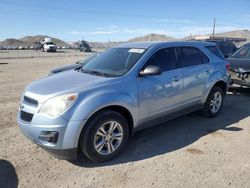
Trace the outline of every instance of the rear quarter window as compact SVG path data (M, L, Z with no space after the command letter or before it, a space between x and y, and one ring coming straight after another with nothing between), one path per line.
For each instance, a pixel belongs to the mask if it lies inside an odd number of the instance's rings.
M224 60L224 57L220 50L219 50L217 46L206 46L207 49L219 58L223 60Z

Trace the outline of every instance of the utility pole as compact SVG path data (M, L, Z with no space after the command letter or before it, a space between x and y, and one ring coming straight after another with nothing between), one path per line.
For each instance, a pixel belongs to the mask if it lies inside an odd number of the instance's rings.
M192 34L190 32L189 39L190 40L192 40Z
M213 29L213 39L215 35L215 28L216 22L216 18L214 18Z

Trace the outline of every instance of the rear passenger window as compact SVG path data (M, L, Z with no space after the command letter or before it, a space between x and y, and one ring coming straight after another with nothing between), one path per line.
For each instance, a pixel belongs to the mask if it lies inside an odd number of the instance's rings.
M188 67L203 64L209 63L209 60L207 56L202 52L198 49L194 47L182 47L180 48L181 52L180 59L183 67Z
M162 72L171 70L176 69L178 68L177 61L176 63L176 58L174 48L167 48L159 50L156 52L150 57L145 65L147 66L150 65L156 65L160 67Z
M207 49L219 58L223 60L224 60L224 57L220 51L217 46L206 46Z

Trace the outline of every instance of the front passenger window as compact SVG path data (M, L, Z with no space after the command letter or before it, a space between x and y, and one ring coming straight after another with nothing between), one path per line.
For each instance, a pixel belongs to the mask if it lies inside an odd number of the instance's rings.
M146 66L151 65L155 65L159 66L162 72L167 71L168 71L179 68L178 67L176 61L175 53L174 48L167 48L159 50L152 55L149 59L146 64Z

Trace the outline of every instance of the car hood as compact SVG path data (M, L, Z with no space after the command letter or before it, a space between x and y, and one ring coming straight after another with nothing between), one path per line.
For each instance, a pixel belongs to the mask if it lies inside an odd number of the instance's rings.
M62 72L68 70L74 69L78 68L82 66L81 64L71 64L67 65L61 66L51 70L50 75L52 75L56 73Z
M234 58L228 58L227 60L230 64L231 70L237 71L239 68L244 70L248 72L249 71L250 73L250 59L246 59Z
M73 70L69 71L68 71L58 74L56 74L53 76L46 77L39 80L33 82L27 86L24 93L25 95L35 99L38 99L39 103L43 102L49 98L60 95L68 93L80 93L94 88L99 87L105 84L112 83L115 78L97 76L84 73Z

